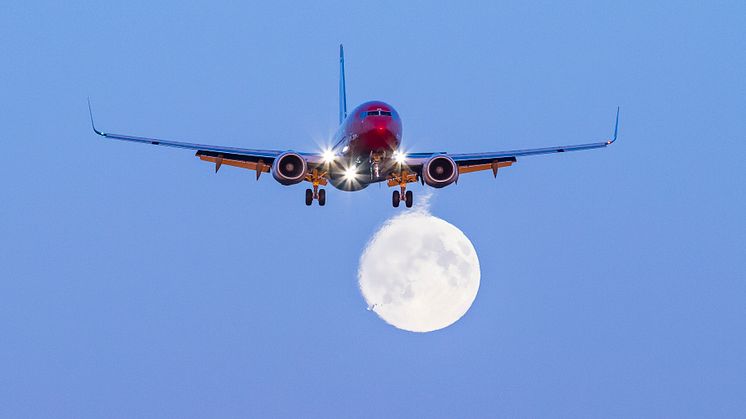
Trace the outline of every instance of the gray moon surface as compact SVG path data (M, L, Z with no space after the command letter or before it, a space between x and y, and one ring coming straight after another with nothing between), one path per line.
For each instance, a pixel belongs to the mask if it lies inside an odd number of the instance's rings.
M428 332L444 328L456 322L468 311L476 297L480 282L480 266L475 248L463 232L451 224L424 211L415 210L390 219L378 230L367 245L361 257L358 274L360 290L368 305L368 309L376 313L381 319L400 329L415 332Z

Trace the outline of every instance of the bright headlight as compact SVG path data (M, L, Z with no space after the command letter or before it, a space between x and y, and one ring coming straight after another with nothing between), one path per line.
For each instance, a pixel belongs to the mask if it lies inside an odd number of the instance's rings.
M406 159L406 154L398 151L395 151L393 155L394 160L398 163L401 164L405 163Z
M331 149L327 149L323 151L322 156L322 161L325 163L330 163L334 161L336 157L334 153Z
M344 173L344 178L348 180L353 180L357 177L357 172L356 167L352 166L348 168L347 168Z

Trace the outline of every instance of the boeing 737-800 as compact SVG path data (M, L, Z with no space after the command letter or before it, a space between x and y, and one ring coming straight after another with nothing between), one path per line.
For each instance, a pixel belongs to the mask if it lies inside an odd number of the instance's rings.
M330 183L337 189L348 191L360 190L373 183L386 182L389 187L393 187L392 204L397 208L403 201L408 208L413 205L413 193L406 188L408 183L417 181L435 188L441 188L455 183L460 175L477 171L491 170L495 177L500 168L511 166L520 157L534 155L603 148L617 140L619 112L617 108L613 137L604 141L581 144L530 149L458 154L439 152L404 153L400 148L402 137L402 123L399 113L390 105L380 101L365 102L347 113L343 48L340 44L339 115L339 127L333 139L334 147L318 152L298 152L290 150L262 150L198 144L102 132L95 127L89 101L89 111L94 132L106 138L196 150L196 157L214 164L216 173L223 164L256 171L257 181L262 173L269 172L281 185L292 185L307 181L312 186L305 191L305 203L310 206L315 199L321 207L326 204L326 191L321 187Z

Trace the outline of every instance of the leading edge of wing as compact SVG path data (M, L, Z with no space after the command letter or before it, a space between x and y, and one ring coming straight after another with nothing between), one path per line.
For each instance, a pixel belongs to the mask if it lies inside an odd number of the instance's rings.
M515 157L566 152L571 151L575 151L586 150L605 147L612 143L612 140L602 142L562 146L558 146L530 149L510 150L494 152L474 153L447 154L457 162L470 160L493 159L508 157Z
M273 158L284 152L279 150L271 150L249 149L233 147L209 145L169 140L145 137L132 136L128 135L108 133L98 130L95 125L91 107L90 100L88 100L89 112L92 128L94 132L102 137L125 141L187 149L213 152L255 156L260 157Z
M618 106L616 114L613 137L606 141L582 144L546 147L541 148L510 150L493 152L473 153L448 154L455 161L461 163L471 161L482 161L492 159L526 156L557 153L572 151L576 151L587 150L606 147L612 144L616 141L618 136L619 114L620 109Z

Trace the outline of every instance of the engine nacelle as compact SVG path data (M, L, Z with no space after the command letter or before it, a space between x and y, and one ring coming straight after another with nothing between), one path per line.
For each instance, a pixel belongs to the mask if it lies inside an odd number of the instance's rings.
M272 176L280 183L284 185L292 185L302 182L306 176L308 166L306 160L299 154L292 152L284 152L274 160L271 170Z
M422 175L425 183L436 188L441 188L449 185L457 180L459 173L458 166L451 157L444 155L432 156L424 165Z

